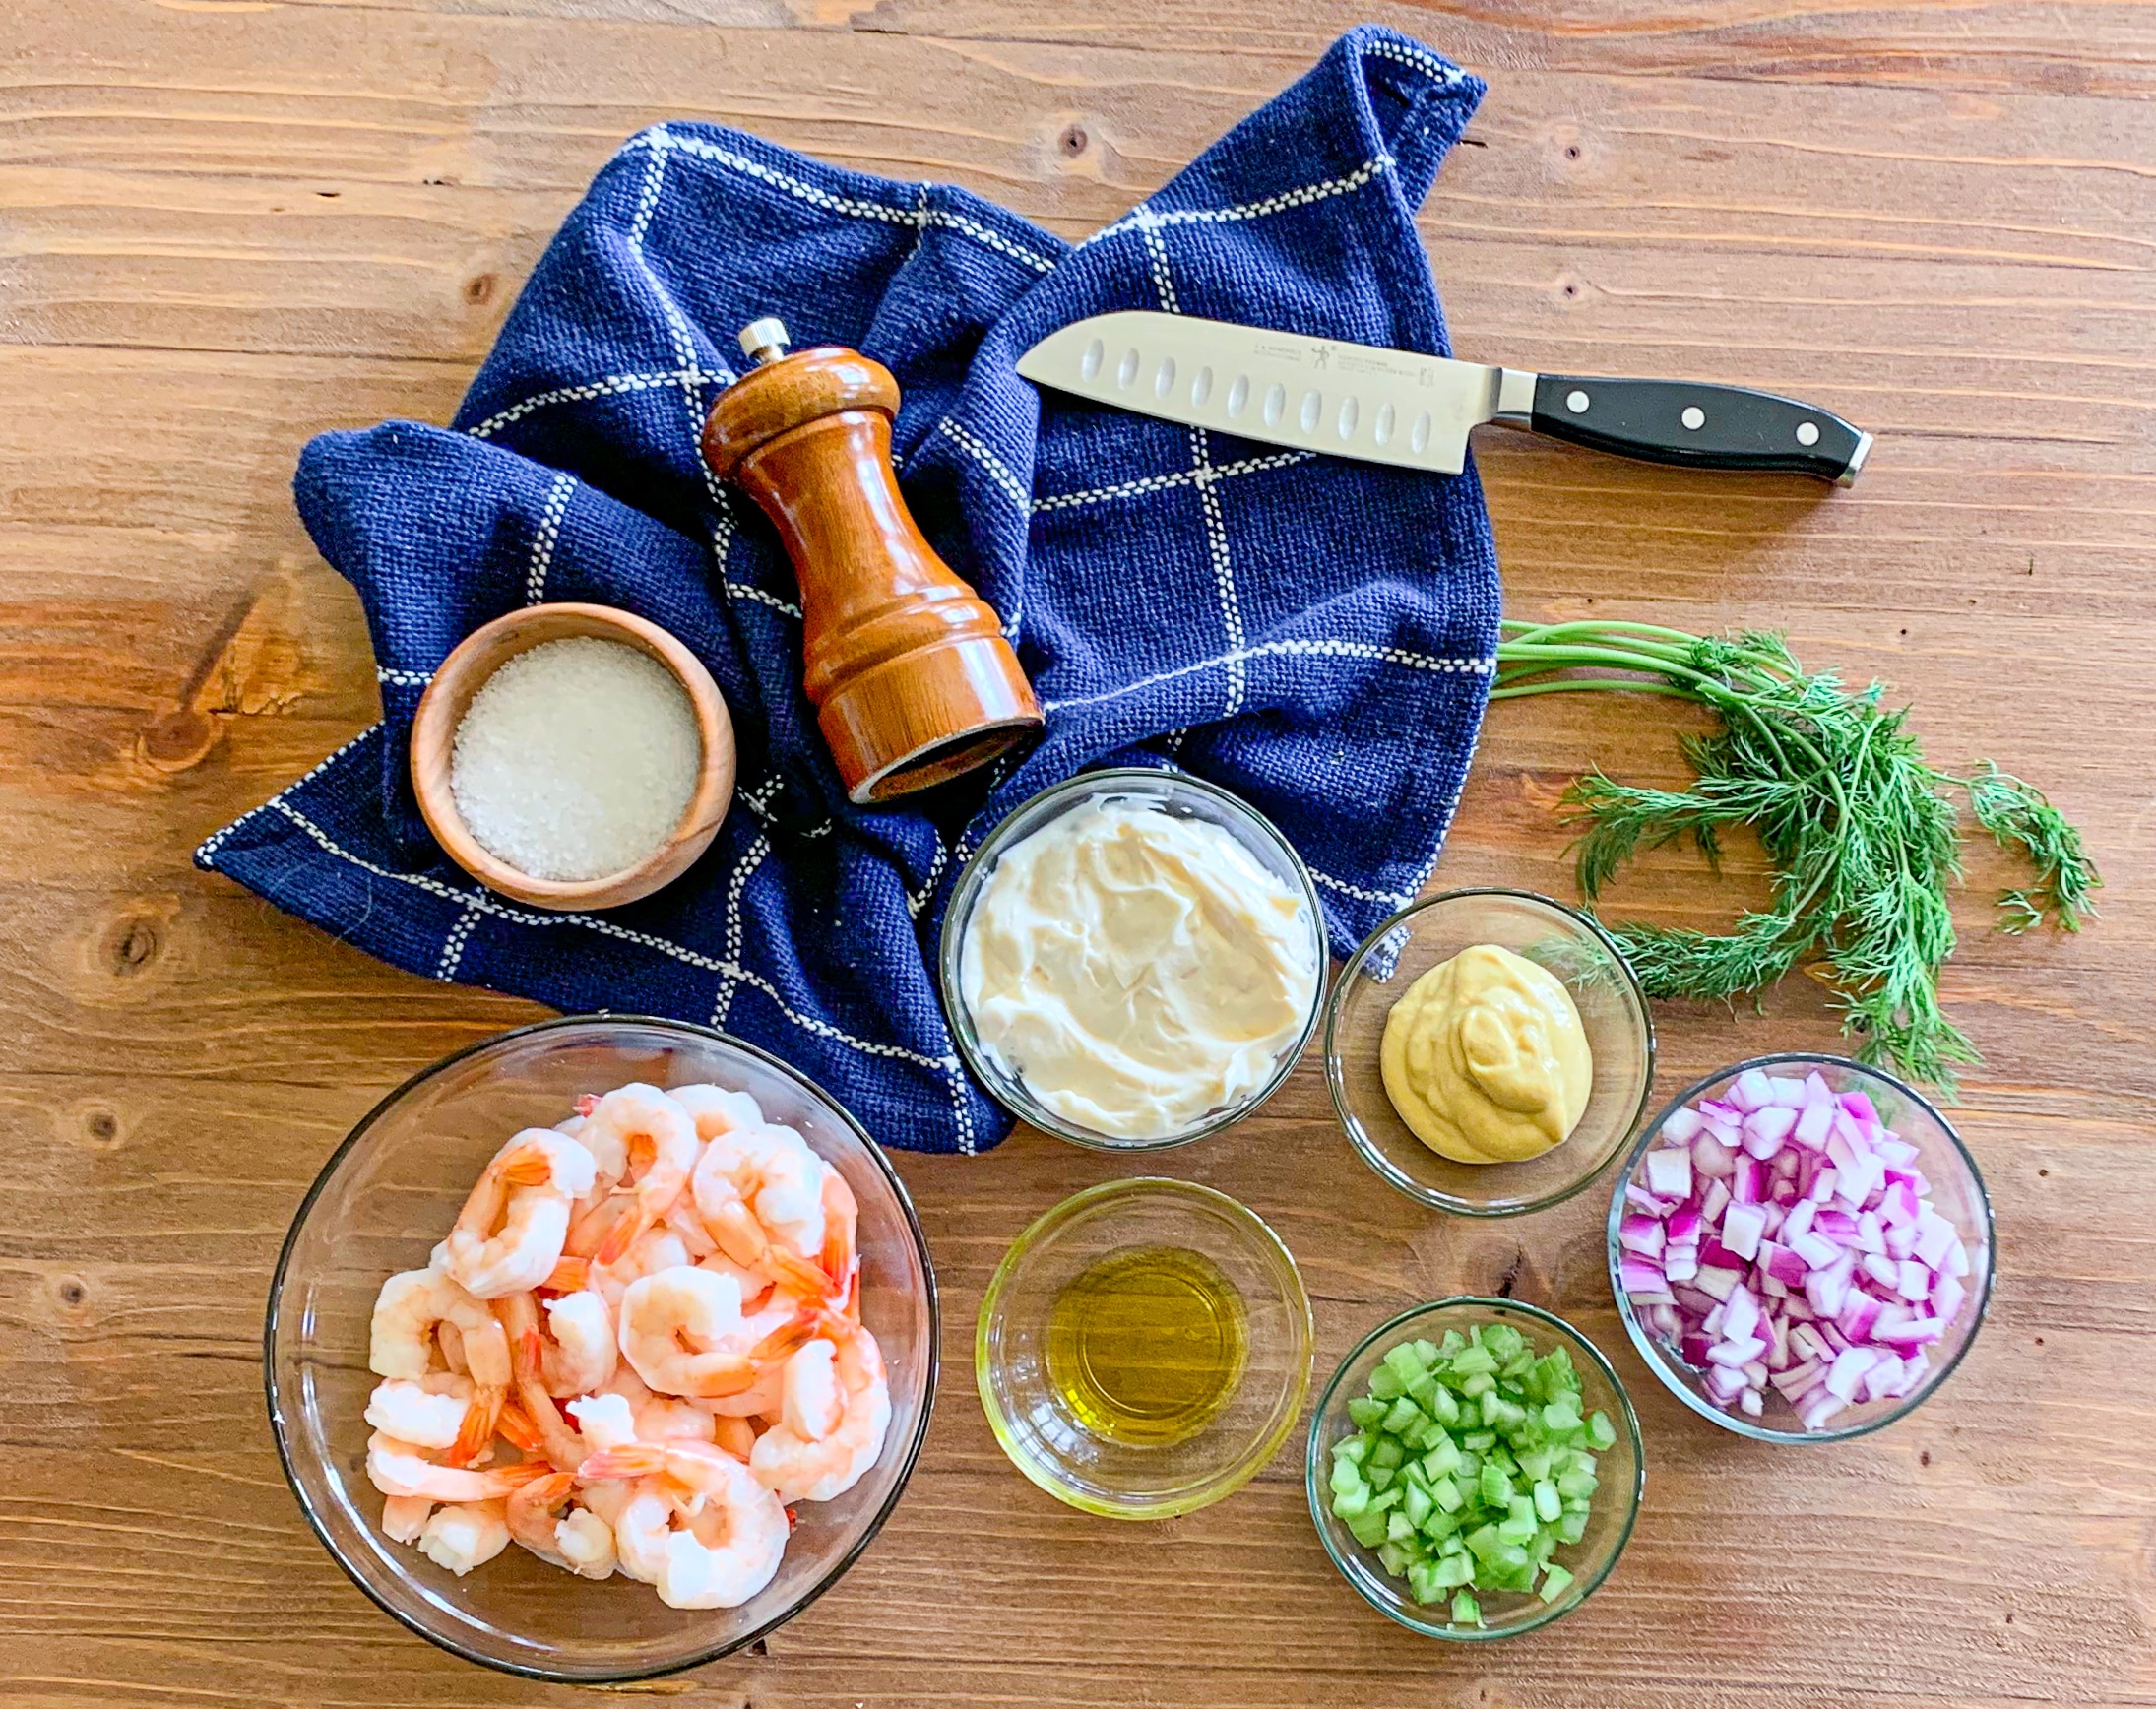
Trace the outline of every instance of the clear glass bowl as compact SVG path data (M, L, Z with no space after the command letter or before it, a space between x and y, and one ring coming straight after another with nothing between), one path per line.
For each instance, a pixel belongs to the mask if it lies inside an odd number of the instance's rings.
M1181 1146L1221 1130L1255 1110L1287 1079L1306 1047L1323 1005L1327 958L1323 910L1307 869L1288 840L1262 815L1231 792L1183 774L1146 768L1113 768L1082 773L1034 796L998 824L970 858L952 893L939 943L940 986L952 1032L966 1063L999 1103L1028 1123L1079 1145L1108 1151L1142 1152ZM1044 1107L982 1042L963 998L960 970L965 931L985 882L1004 851L1060 816L1088 802L1104 798L1146 802L1178 817L1198 819L1225 829L1268 871L1303 900L1316 975L1305 1024L1265 1080L1240 1099L1211 1110L1185 1129L1161 1137L1128 1138L1086 1128Z
M1377 1326L1346 1357L1321 1395L1310 1425L1305 1480L1311 1516L1331 1561L1370 1606L1405 1627L1430 1637L1469 1643L1518 1636L1561 1618L1587 1599L1609 1576L1632 1533L1644 1487L1643 1447L1636 1417L1623 1385L1602 1352L1563 1319L1518 1300L1461 1296L1411 1308ZM1446 1330L1499 1322L1512 1324L1543 1354L1559 1341L1568 1348L1581 1381L1581 1414L1604 1411L1616 1427L1616 1442L1597 1456L1598 1488L1581 1543L1561 1546L1554 1559L1575 1576L1555 1601L1546 1604L1534 1593L1475 1592L1485 1621L1482 1627L1454 1625L1447 1602L1421 1606L1331 1512L1330 1474L1333 1443L1357 1431L1347 1413L1348 1401L1366 1394L1370 1375L1390 1348L1416 1337L1438 1341Z
M623 1681L693 1666L738 1649L783 1622L832 1585L873 1538L898 1499L925 1436L937 1369L937 1300L927 1251L907 1193L876 1145L841 1108L777 1058L717 1032L666 1020L595 1016L557 1020L506 1033L447 1058L401 1086L364 1117L326 1165L293 1220L273 1279L264 1343L269 1412L283 1467L310 1523L337 1561L377 1605L423 1637L465 1658L534 1678L584 1683ZM776 1578L736 1610L683 1611L666 1607L650 1586L620 1576L600 1583L572 1578L513 1546L461 1580L379 1531L382 1500L364 1474L370 1314L385 1276L425 1264L483 1166L516 1128L560 1121L576 1097L635 1080L666 1086L709 1081L753 1094L771 1119L793 1126L846 1178L858 1202L862 1315L883 1350L893 1413L882 1457L854 1488L830 1503L804 1503Z
M1971 1346L1988 1310L1993 1275L1994 1225L1990 1202L1974 1160L1954 1129L1929 1101L1893 1076L1843 1057L1800 1052L1755 1057L1719 1071L1680 1093L1643 1129L1617 1175L1607 1224L1608 1259L1613 1293L1630 1338L1643 1361L1681 1403L1724 1428L1756 1441L1825 1444L1871 1433L1906 1416L1946 1380ZM1820 1430L1807 1430L1770 1383L1763 1416L1757 1421L1717 1406L1706 1394L1703 1376L1641 1321L1619 1280L1620 1249L1617 1240L1626 1185L1643 1174L1643 1159L1673 1111L1704 1098L1717 1098L1740 1074L1751 1070L1818 1072L1835 1092L1860 1091L1870 1098L1885 1125L1918 1150L1916 1167L1931 1187L1931 1206L1957 1229L1972 1263L1964 1282L1968 1294L1943 1339L1930 1348L1932 1367L1918 1387L1901 1397L1852 1404Z
M1341 971L1327 1011L1324 1049L1328 1084L1339 1122L1363 1160L1392 1187L1426 1205L1463 1215L1496 1217L1539 1211L1579 1192L1614 1159L1646 1108L1656 1051L1652 1024L1636 977L1607 932L1588 917L1534 892L1480 887L1445 893L1412 905L1378 926ZM1390 1009L1415 980L1465 948L1494 943L1550 970L1568 988L1581 1019L1594 1060L1589 1103L1566 1140L1529 1161L1487 1165L1456 1163L1423 1143L1399 1116L1383 1084L1379 1049Z
M1138 1178L1102 1183L1062 1202L1028 1227L1006 1253L990 1282L978 1318L975 1353L977 1384L991 1430L1008 1457L1030 1481L1071 1506L1114 1519L1158 1519L1194 1511L1237 1490L1270 1461L1299 1418L1308 1388L1312 1338L1311 1308L1294 1260L1276 1234L1244 1205L1211 1188L1170 1179ZM1233 1284L1244 1306L1246 1360L1239 1383L1224 1408L1191 1436L1165 1446L1132 1446L1091 1430L1048 1376L1046 1334L1051 1307L1065 1287L1105 1257L1150 1245L1195 1250Z

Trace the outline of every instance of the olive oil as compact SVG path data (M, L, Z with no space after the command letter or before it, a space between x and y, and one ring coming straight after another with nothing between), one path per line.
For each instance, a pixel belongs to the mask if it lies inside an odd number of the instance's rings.
M1095 1434L1128 1446L1161 1447L1189 1439L1220 1414L1239 1384L1247 1361L1247 1310L1241 1295L1215 1263L1196 1251L1177 1246L1128 1247L1104 1256L1066 1285L1050 1307L1046 1338L1046 1365L1050 1384L1080 1424Z

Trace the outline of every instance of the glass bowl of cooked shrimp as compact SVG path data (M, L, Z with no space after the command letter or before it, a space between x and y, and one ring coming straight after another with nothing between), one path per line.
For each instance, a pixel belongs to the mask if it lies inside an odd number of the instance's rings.
M331 1158L299 1209L274 1274L264 1361L271 1421L284 1469L310 1522L335 1558L372 1600L418 1634L463 1657L537 1679L615 1683L698 1665L754 1642L829 1588L873 1539L896 1503L925 1436L937 1369L936 1295L927 1251L908 1194L875 1143L841 1107L787 1064L723 1033L669 1020L609 1016L561 1019L506 1033L436 1063L378 1104Z

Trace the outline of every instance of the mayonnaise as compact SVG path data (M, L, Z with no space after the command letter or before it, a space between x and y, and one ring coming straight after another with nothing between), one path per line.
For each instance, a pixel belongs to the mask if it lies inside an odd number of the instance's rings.
M1166 1138L1261 1085L1305 1029L1319 979L1318 933L1304 898L1264 868L1231 832L1204 821L1177 817L1142 800L1109 796L1085 802L1003 851L981 891L960 946L960 994L983 1046L1046 1108L1083 1128L1118 1138Z
M1379 1062L1387 1094L1404 1122L1431 1149L1459 1163L1484 1164L1530 1159L1565 1140L1580 1118L1592 1089L1592 1054L1575 1004L1564 984L1545 968L1499 945L1469 946L1416 979L1387 1014Z

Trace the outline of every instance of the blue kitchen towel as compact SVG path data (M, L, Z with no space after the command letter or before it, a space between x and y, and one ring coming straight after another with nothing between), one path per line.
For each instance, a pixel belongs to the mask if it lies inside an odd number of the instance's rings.
M712 1024L768 1048L821 1083L887 1145L933 1151L984 1150L1011 1124L962 1069L936 996L935 939L954 875L994 823L1036 791L1102 761L1178 766L1235 791L1281 826L1321 885L1336 954L1416 894L1435 862L1469 764L1489 687L1500 601L1491 537L1475 470L1450 478L1289 452L1040 394L1012 371L1015 356L1053 329L1092 312L1155 308L1441 354L1449 346L1413 216L1481 96L1482 83L1402 34L1365 26L1125 218L1074 246L961 189L846 172L721 126L667 123L633 137L606 165L542 257L449 430L404 420L316 438L302 453L295 494L313 540L362 596L377 661L385 719L281 794L209 838L197 861L397 966L583 1011L651 1012ZM847 803L804 697L792 568L756 505L711 479L697 452L700 423L734 372L737 329L774 313L806 345L853 345L890 366L905 392L894 446L908 501L933 544L999 613L1046 711L1046 735L1030 752L923 799L868 810ZM646 902L592 916L535 912L478 887L444 857L419 819L406 772L410 721L432 669L476 626L520 604L560 599L620 605L666 626L708 663L729 705L739 740L739 793L715 845L690 873Z

